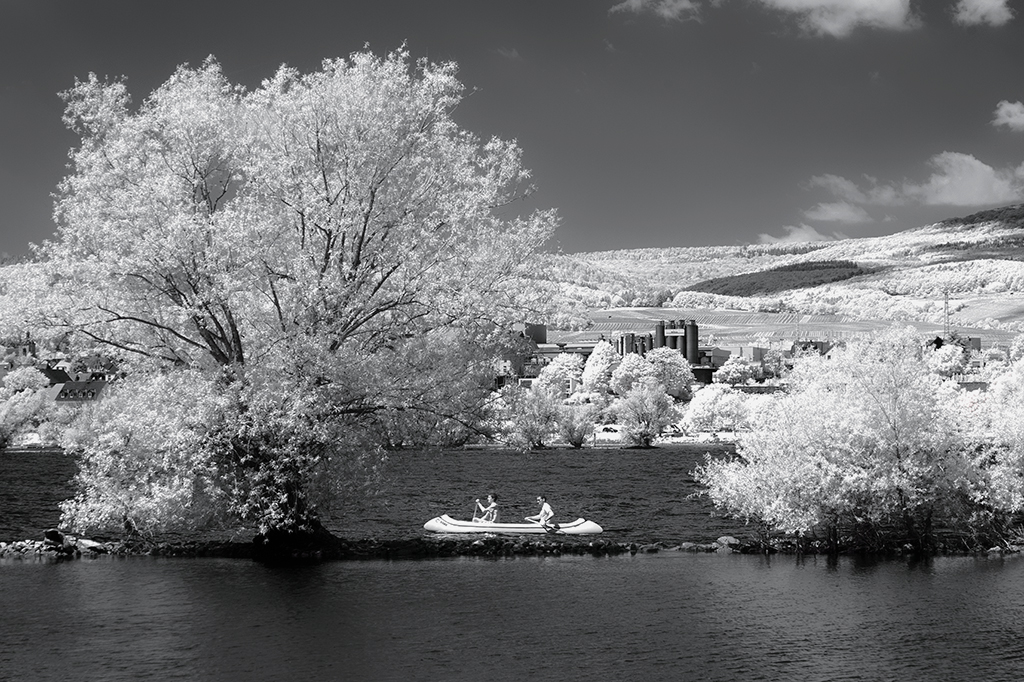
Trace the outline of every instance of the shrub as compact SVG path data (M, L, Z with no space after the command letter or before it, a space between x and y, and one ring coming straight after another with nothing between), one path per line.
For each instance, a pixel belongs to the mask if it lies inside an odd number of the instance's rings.
M663 386L652 379L647 378L639 381L630 389L624 398L617 403L615 409L623 429L623 435L626 442L638 447L651 447L654 440L668 424L672 423L677 417L672 398L666 394Z

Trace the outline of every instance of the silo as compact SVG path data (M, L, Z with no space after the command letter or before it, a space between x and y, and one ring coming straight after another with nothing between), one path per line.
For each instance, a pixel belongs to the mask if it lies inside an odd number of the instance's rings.
M666 346L666 336L665 332L666 326L666 322L662 320L657 323L654 334L654 348L660 348Z
M685 333L686 350L685 357L691 363L697 363L699 358L698 341L698 328L695 320L686 320Z

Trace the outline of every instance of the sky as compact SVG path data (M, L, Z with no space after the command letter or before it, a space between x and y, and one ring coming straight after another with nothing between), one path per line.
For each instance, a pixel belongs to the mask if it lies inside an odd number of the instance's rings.
M382 54L406 45L413 58L456 62L467 94L454 113L457 122L483 139L517 139L536 187L529 206L557 208L562 222L548 248L568 253L634 248L726 245L878 236L1024 200L1024 0L355 0L332 2L243 0L0 0L0 205L0 252L16 258L54 234L53 194L67 170L68 151L79 142L62 124L63 102L58 93L94 72L102 78L124 78L136 104L184 64L196 66L213 54L228 79L252 90L284 63L307 73L323 61L366 49Z

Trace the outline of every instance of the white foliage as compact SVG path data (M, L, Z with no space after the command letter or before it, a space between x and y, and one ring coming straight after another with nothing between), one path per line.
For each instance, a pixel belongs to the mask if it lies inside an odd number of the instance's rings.
M627 353L622 359L618 366L613 370L609 386L614 393L620 396L625 396L635 384L646 379L653 379L655 375L655 370L652 364L636 353Z
M932 514L962 515L962 500L984 495L982 463L972 458L964 440L972 428L955 386L927 370L916 335L910 330L894 330L870 342L856 343L837 351L832 358L806 357L798 360L791 378L793 385L788 393L774 394L770 408L758 411L750 430L741 435L738 460L711 460L697 473L715 504L742 517L759 519L784 532L802 533L839 524L905 524L909 533L927 534Z
M609 342L602 339L595 346L587 359L581 376L584 392L603 393L608 392L613 370L613 364L619 361L619 356Z

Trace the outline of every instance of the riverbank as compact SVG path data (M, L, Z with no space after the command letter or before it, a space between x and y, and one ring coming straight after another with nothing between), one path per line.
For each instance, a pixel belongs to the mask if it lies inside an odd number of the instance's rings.
M426 558L459 556L620 555L634 552L675 551L762 554L829 554L829 546L809 538L799 543L782 535L765 539L754 526L717 514L690 474L708 456L730 456L734 450L728 444L678 444L646 450L592 448L583 451L553 450L526 453L502 450L398 451L390 456L387 482L379 495L367 499L351 498L324 522L328 534L299 541L254 541L255 528L157 537L154 542L123 542L115 536L55 536L60 523L60 501L72 497L75 461L58 451L0 453L0 557L57 560L103 556L231 557L285 562L348 559ZM468 518L475 498L493 490L500 495L504 518L519 518L536 512L535 495L546 493L559 515L597 520L606 532L592 536L449 536L425 534L421 523L442 511ZM970 534L939 538L929 554L953 556L1018 553L1024 535L986 539ZM896 531L887 545L858 546L855 535L841 537L840 555L907 556L916 554Z
M0 544L0 558L36 561L61 561L98 558L102 556L121 557L141 556L194 558L201 557L235 558L288 563L375 559L382 560L443 558L466 556L489 557L549 556L574 555L611 556L629 554L667 552L768 554L826 554L825 546L812 543L798 547L795 542L780 541L769 546L753 542L744 542L732 536L722 536L714 542L637 542L575 537L541 537L484 535L471 537L442 535L400 540L322 538L317 542L268 549L259 536L251 542L226 541L184 542L101 541L64 535L55 529L49 529L42 540L25 540ZM1024 546L1007 546L955 551L945 548L935 554L948 555L1020 555ZM879 554L885 556L913 555L910 546L892 548ZM851 549L839 554L857 553Z
M601 556L643 552L674 551L708 552L725 551L750 552L752 548L743 546L736 538L724 536L714 543L649 543L643 544L596 539L482 535L469 537L429 536L414 539L394 540L365 539L352 541L338 538L305 546L297 545L267 551L258 538L251 542L184 542L180 543L115 541L101 541L65 536L52 529L42 540L25 540L7 543L0 542L0 558L31 559L62 561L103 556L222 557L267 560L310 561L377 559L414 559L465 556L533 556L588 555Z

